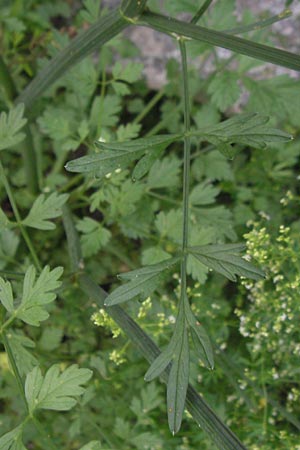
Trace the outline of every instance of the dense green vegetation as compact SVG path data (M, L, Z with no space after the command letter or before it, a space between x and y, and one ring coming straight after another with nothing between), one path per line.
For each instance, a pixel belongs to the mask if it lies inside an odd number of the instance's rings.
M278 38L267 26L291 15L287 9L277 16L254 17L248 9L237 19L235 1L165 0L163 12L156 1L123 1L120 9L110 12L97 0L72 1L2 0L0 7L0 333L0 450L45 449L115 450L120 449L204 449L299 450L299 363L300 275L299 228L300 82L289 75L271 76L261 67L265 61L299 71L300 57L273 47ZM173 36L181 59L166 62L167 84L155 93L147 86L137 48L120 33L129 25L144 24ZM218 46L234 51L228 58L220 58ZM190 22L175 19L180 12L190 13ZM201 72L213 60L213 72Z

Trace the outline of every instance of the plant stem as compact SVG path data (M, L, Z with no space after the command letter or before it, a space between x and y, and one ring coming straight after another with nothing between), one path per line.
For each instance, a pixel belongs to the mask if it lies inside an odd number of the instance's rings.
M165 91L164 87L156 93L142 111L137 115L133 121L133 123L137 124L141 122L144 117L151 111L154 106L158 103L165 93Z
M191 23L196 24L198 21L202 16L208 8L212 2L212 0L206 0L205 2L199 9L193 18L192 17Z
M187 396L187 408L197 422L210 437L220 450L246 450L246 448L231 431L215 414L196 391L189 385ZM82 291L96 302L99 308L103 308L105 299L108 295L101 287L91 280L85 272L79 273L82 269L82 265L80 245L78 234L74 224L72 216L69 209L65 206L63 210L63 220L68 244L71 267L78 273L78 280ZM117 305L106 309L107 312L120 327L128 337L140 350L142 355L151 363L159 356L160 351L156 345L152 340L139 326L121 307ZM162 379L166 382L168 374L166 370L162 375Z
M29 413L29 411L27 402L25 394L24 386L22 380L22 379L17 366L15 360L12 350L10 346L9 340L7 337L6 333L2 331L2 339L4 346L6 352L11 366L15 377L17 382L20 393L25 405L27 413Z
M2 180L4 186L12 208L19 228L31 255L33 261L36 268L41 272L42 268L37 255L31 241L29 236L25 228L22 223L22 222L17 205L15 201L14 196L4 170L1 160L0 161L0 180Z
M17 94L17 91L14 82L6 65L1 55L0 56L0 82L1 86L3 86L6 96L9 101L13 101Z
M189 135L190 129L190 107L188 78L186 49L185 44L182 38L179 39L179 44L182 62L183 86L184 114L184 130L185 134L184 139L184 156L183 179L183 221L182 244L182 249L183 257L181 265L181 298L185 297L186 287L186 283L187 273L186 275L187 257L186 251L188 244L188 238L189 206L189 195L190 173L190 154L191 140Z

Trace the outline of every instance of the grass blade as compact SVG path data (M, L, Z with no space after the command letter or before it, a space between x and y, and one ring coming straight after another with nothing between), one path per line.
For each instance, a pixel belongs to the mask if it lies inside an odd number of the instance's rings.
M148 12L144 12L140 18L140 24L148 26L158 31L165 33L178 35L201 41L212 45L228 49L228 50L280 66L286 67L300 72L300 56L289 52L248 40L222 32L213 30L198 26L161 15Z
M113 11L101 18L87 30L81 33L71 41L69 45L62 50L59 54L49 61L48 65L43 69L39 73L20 95L17 99L17 103L24 103L26 108L30 107L38 97L69 69L89 54L98 49L128 26L128 22L120 15L119 11Z

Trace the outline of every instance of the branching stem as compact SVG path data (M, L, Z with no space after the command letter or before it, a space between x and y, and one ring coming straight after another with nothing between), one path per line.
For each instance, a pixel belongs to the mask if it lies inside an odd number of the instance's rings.
M188 245L189 219L189 195L190 173L190 157L191 139L189 135L190 129L190 110L189 89L188 78L187 61L186 48L184 40L180 38L179 40L179 44L182 62L183 88L184 118L184 156L183 179L183 221L182 244L182 249L183 257L181 265L181 300L186 296L187 260L186 250Z

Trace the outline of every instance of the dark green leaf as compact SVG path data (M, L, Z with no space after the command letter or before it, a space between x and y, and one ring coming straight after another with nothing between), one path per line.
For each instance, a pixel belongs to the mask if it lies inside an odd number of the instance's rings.
M191 310L187 300L186 301L186 306L185 310L186 318L190 328L191 335L193 342L195 350L198 356L207 368L212 369L214 368L214 361L213 350L208 336L204 328L195 317Z
M160 263L152 265L123 274L119 275L120 278L124 280L130 280L127 284L119 287L115 290L106 298L105 303L106 306L110 306L127 301L138 295L146 297L155 290L167 271L180 260L180 257L174 257Z
M269 121L269 117L255 113L244 113L235 116L214 126L207 127L201 130L191 133L195 136L199 136L201 140L206 140L217 146L218 149L226 156L231 158L235 155L236 151L231 145L236 143L261 149L265 148L269 142L285 142L292 139L291 135L283 131L268 126L265 124Z
M239 254L244 245L238 244L227 244L219 245L213 245L190 247L187 250L201 262L211 269L215 270L223 275L232 281L236 281L236 275L258 280L264 277L264 273L239 255Z
M115 142L109 143L97 142L96 144L102 151L99 153L83 157L73 161L69 161L65 167L68 171L75 172L91 172L99 177L101 177L118 169L121 169L126 167L135 160L141 158L144 154L146 155L153 151L156 152L158 148L162 150L176 140L180 139L182 135L162 135L148 138L142 138L131 141L123 142Z
M181 336L180 343L178 343L172 365L168 380L167 391L167 400L168 416L169 428L174 435L180 428L184 409L189 378L189 354L188 331L184 325Z
M174 357L174 352L176 344L175 340L172 339L167 347L153 362L146 373L144 377L145 381L151 381L160 375L166 368Z

